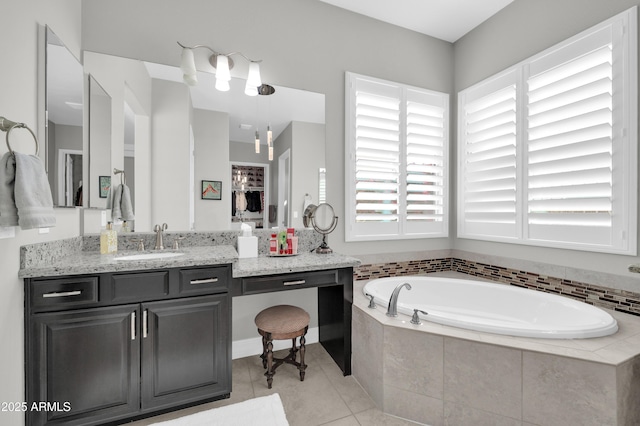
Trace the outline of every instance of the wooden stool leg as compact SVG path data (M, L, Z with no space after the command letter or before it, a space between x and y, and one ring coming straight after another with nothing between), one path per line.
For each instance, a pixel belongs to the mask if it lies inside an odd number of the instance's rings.
M267 370L265 374L267 377L268 389L272 389L273 375L274 375L273 368L273 344L271 339L271 335L269 333L267 343Z
M300 338L300 368L299 366L300 374L300 381L304 381L306 365L304 361L305 355L305 335L303 334Z
M266 369L267 365L267 341L264 335L263 334L262 339L263 351L260 357L262 360L262 364L264 369Z
M292 349L290 350L290 354L291 360L295 362L296 360L296 354L297 350L296 345L296 338L292 338Z

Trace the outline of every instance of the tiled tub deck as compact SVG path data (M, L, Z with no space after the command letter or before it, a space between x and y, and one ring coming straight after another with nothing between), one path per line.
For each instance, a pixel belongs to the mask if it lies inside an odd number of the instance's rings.
M353 374L382 410L386 413L428 425L520 425L524 426L541 425L636 425L640 423L640 317L607 310L618 321L619 330L615 335L593 339L561 340L512 337L466 330L423 321L422 325L411 325L407 316L392 318L385 316L384 308L368 309L368 299L361 293L366 280L354 282L353 327ZM472 276L456 272L441 272L433 274L450 277L476 279Z

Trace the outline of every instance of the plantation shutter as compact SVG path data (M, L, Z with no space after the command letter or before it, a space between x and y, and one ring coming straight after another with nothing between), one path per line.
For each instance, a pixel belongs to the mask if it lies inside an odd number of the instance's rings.
M428 227L437 232L444 220L445 208L445 190L444 186L446 169L445 164L446 155L444 151L448 133L448 121L446 115L448 107L448 99L438 95L412 90L406 90L406 190L405 233L423 232Z
M473 238L545 246L636 255L637 229L637 13L635 7L512 67L500 74L460 92L458 98L458 237Z
M348 151L347 178L350 183L345 197L349 215L346 234L348 240L367 240L406 237L445 236L447 231L446 220L448 133L448 95L441 93L407 87L395 83L347 73L348 96L347 107L347 129Z
M461 107L459 113L460 134L462 142L459 146L460 150L459 181L461 185L459 195L459 234L467 236L480 236L513 238L518 236L517 191L517 160L516 85L517 73L511 72L460 94Z
M401 90L394 86L358 79L355 94L355 221L364 233L385 234L397 234L399 230L400 181L400 130Z
M612 28L605 28L563 48L541 57L530 64L527 82L527 225L528 238L533 239L610 245L612 241L612 220L614 212L613 187L614 116L613 51Z

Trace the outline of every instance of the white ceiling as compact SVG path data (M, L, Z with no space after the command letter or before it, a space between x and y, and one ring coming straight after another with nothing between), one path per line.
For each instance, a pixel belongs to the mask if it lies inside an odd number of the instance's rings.
M454 42L506 6L514 0L319 0L327 3L363 15L450 42Z

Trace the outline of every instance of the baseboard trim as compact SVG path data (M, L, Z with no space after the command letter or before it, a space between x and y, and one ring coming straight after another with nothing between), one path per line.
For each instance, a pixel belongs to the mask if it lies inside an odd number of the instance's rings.
M236 359L256 355L260 355L262 352L262 336L248 339L233 341L232 344L232 359ZM310 344L319 342L319 330L317 326L312 328L309 328L305 337L306 344ZM291 347L291 340L275 340L273 343L273 349L276 350L286 349Z

